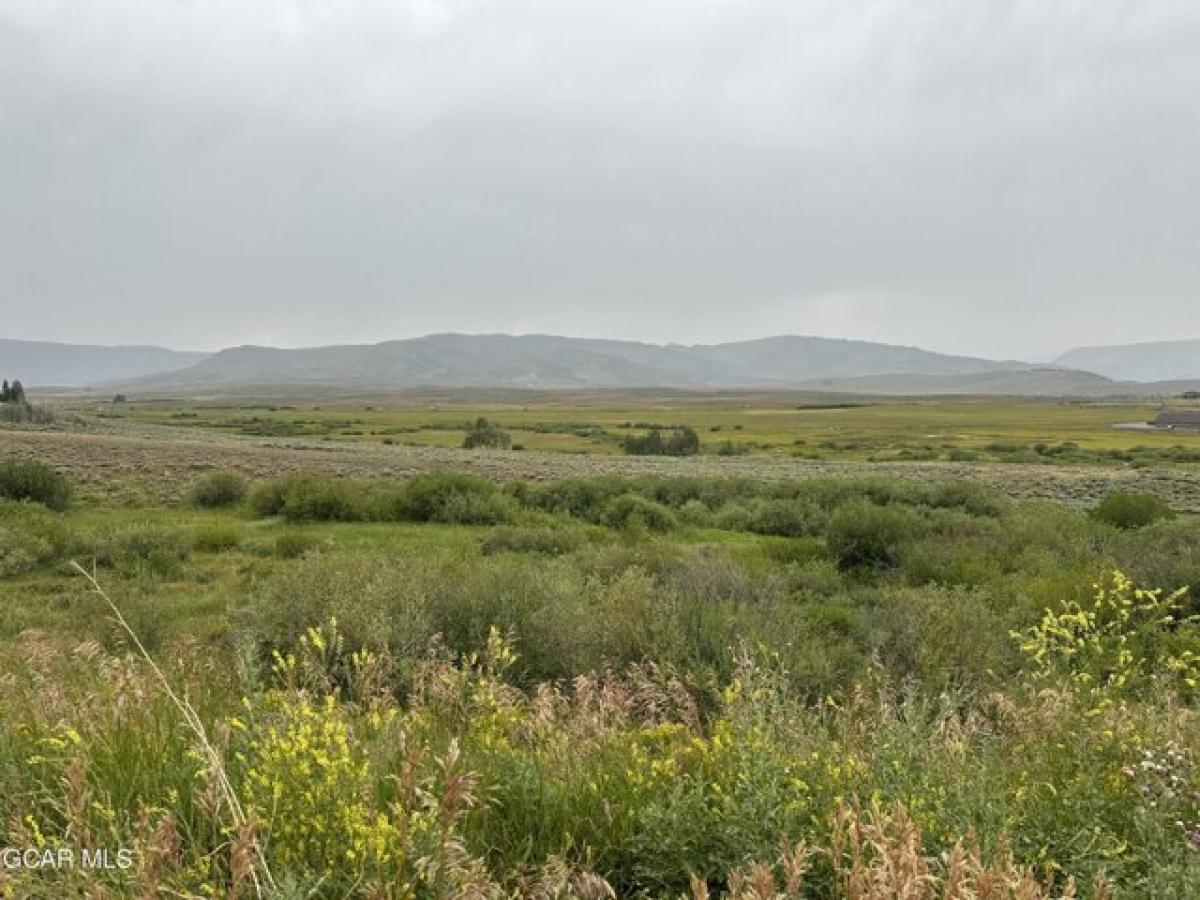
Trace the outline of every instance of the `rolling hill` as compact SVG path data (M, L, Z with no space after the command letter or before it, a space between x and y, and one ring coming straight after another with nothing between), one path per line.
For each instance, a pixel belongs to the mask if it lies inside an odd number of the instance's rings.
M866 394L903 395L988 394L1083 397L1168 395L1196 387L1200 368L1188 365L1189 352L1200 352L1200 342L1079 349L1059 359L1076 365L1042 366L936 353L918 348L863 341L791 336L709 345L660 344L547 336L439 334L372 344L286 349L255 346L232 347L213 354L177 352L158 347L111 347L0 340L0 377L19 378L28 386L101 389L138 392L227 393L288 387L341 391L428 388L566 389L663 388L708 390L788 388Z
M209 356L205 353L183 352L152 346L101 346L0 339L0 377L21 380L26 387L80 387L93 386L107 382L127 380L152 374L167 373L194 365Z
M655 386L660 387L705 388L795 386L816 378L847 378L901 374L948 376L1019 371L1028 365L941 354L914 348L860 341L788 336L714 345L667 345L535 335L522 336L443 334L376 344L287 349L247 346L223 350L185 369L137 380L129 386L158 390L290 384L380 388L431 386L472 386L546 388Z
M1088 371L1116 380L1147 382L1200 379L1200 339L1077 348L1065 353L1055 361L1055 365Z

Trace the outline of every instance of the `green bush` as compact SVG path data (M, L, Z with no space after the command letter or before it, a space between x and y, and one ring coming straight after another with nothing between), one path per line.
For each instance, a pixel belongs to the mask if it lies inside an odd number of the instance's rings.
M714 523L714 516L708 506L698 499L690 499L677 509L677 515L680 521L688 525L696 527L711 527Z
M455 474L420 475L405 481L340 479L313 475L291 475L259 485L250 496L251 507L261 516L279 515L290 521L404 521L470 525L498 525L512 522L518 510L514 497L497 489L492 483L479 477Z
M55 510L62 510L67 506L71 495L71 484L67 477L48 464L35 460L9 459L0 462L0 498L36 502Z
M670 434L664 438L662 431L657 428L652 429L646 434L642 436L631 435L625 439L623 446L626 453L631 455L688 456L697 454L700 449L699 438L695 430L687 426L680 426L671 429Z
M459 474L433 474L418 476L405 482L400 494L392 498L393 510L384 518L394 518L411 521L469 525L499 525L511 521L515 513L515 505L510 497L499 492L491 482L479 477Z
M601 514L601 522L611 528L629 529L637 527L637 522L651 531L664 532L673 530L676 526L676 521L669 509L662 505L637 494L629 493L615 498L604 507Z
M630 489L629 483L625 479L607 478L566 479L545 485L532 486L522 485L516 495L524 506L554 513L563 513L574 517L594 519L605 503L612 498Z
M925 523L919 515L904 507L880 506L864 501L855 501L840 508L831 516L826 537L831 552L842 570L885 570L898 564L900 547L905 542L921 535L925 529Z
M823 529L826 517L822 511L809 500L765 500L753 510L746 525L746 530L763 535L786 537L798 537L817 534Z
M286 491L290 482L289 478L278 478L256 485L250 493L249 500L252 510L260 517L276 516L281 514L284 508Z
M483 448L508 449L512 443L508 432L480 416L473 425L469 427L462 446L467 449Z
M245 480L238 474L226 472L215 472L204 476L194 485L190 495L190 501L195 506L203 508L216 508L230 506L240 503L246 497L247 487Z
M1145 527L1158 521L1173 519L1176 514L1164 500L1151 494L1115 491L1108 494L1092 513L1093 518L1123 530L1131 530Z
M251 506L260 516L279 515L290 521L357 521L365 518L361 487L352 481L313 475L292 475L258 486L251 496Z
M1124 533L1114 550L1113 554L1121 569L1129 574L1137 583L1159 585L1169 592L1188 587L1188 602L1192 611L1200 614L1200 519L1188 517L1158 523L1132 532Z

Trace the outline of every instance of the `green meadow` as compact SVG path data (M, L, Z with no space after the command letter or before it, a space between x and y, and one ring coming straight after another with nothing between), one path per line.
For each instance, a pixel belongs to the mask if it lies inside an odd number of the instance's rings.
M75 853L128 850L129 868L6 866L2 890L18 897L729 898L1189 898L1200 892L1200 523L1181 503L1195 437L1113 430L1154 412L1149 407L958 401L805 407L791 398L601 398L537 405L508 399L217 405L198 402L78 403L51 428L4 432L0 460L0 814L10 847ZM699 454L614 471L626 434L685 425L699 434ZM454 450L481 415L527 450ZM1047 475L1089 490L1033 497L1017 489Z
M702 394L682 392L591 392L584 394L497 392L482 403L477 392L461 391L299 402L295 398L220 404L198 401L144 401L80 405L80 411L110 421L169 426L234 435L433 447L461 447L465 424L483 415L510 432L514 446L534 451L620 454L624 438L650 428L688 425L700 435L704 452L840 460L937 460L1200 463L1200 435L1193 433L1118 430L1114 425L1152 420L1158 408L1152 404L978 399L894 400L788 392Z

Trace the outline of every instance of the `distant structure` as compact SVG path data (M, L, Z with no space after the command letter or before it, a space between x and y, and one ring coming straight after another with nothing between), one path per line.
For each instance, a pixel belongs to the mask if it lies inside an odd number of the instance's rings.
M1153 424L1158 428L1175 429L1200 430L1200 409L1169 409L1159 412Z

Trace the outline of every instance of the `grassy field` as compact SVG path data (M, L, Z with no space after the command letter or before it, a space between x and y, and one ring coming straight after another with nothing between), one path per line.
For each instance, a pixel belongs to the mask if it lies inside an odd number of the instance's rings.
M689 425L700 434L704 452L854 461L899 460L1022 461L1200 463L1200 433L1122 431L1113 425L1153 419L1156 406L1112 403L960 399L907 401L862 399L791 392L701 394L680 392L497 393L484 403L475 392L442 392L300 402L283 400L228 403L156 401L75 405L77 411L109 421L153 424L240 435L434 447L461 447L465 424L483 415L509 431L515 446L536 451L618 455L624 438L653 426Z
M1125 407L942 403L813 410L672 399L619 407L601 396L562 406L433 405L252 411L198 404L107 404L104 419L35 430L0 430L0 725L0 815L10 848L131 851L129 869L0 867L0 892L25 897L683 898L1188 898L1200 892L1200 606L1200 480L1190 463L1102 457L1132 437L1109 426L1146 415ZM750 455L649 458L603 453L462 450L460 424L481 413L532 440L548 422L575 422L620 433L622 423L692 424L709 444L729 431L759 445ZM933 434L986 443L1028 443L1037 460L866 460L856 448L816 460L794 456L796 433L813 427L824 441L837 422L886 457ZM338 424L364 434L251 434L218 423L258 415ZM405 426L444 446L386 445L371 432ZM1042 441L1094 449L1094 455L1036 453Z

